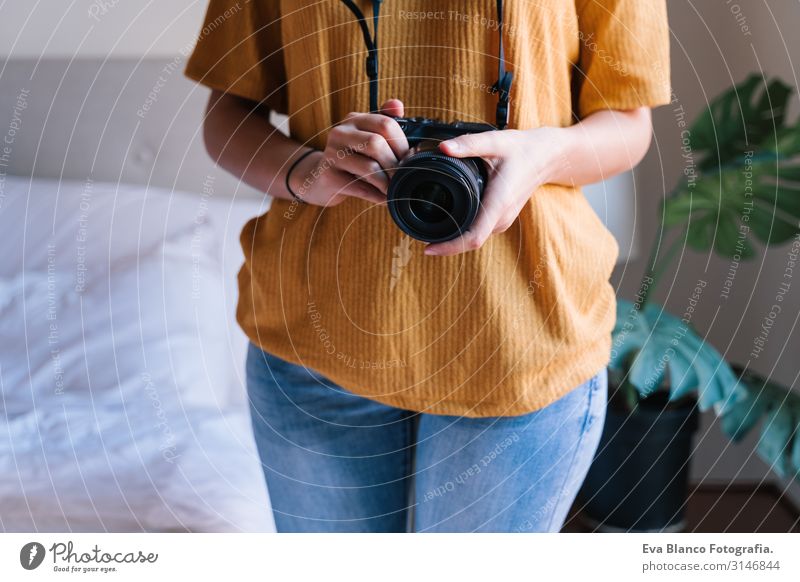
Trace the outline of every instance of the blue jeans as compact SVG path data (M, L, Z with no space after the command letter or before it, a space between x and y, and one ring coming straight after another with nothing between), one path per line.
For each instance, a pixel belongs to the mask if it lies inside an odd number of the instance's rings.
M545 408L521 416L476 418L423 414L388 406L347 392L316 372L278 358L250 344L247 360L247 385L254 434L279 532L559 532L590 466L600 438L606 410L607 379L605 370Z

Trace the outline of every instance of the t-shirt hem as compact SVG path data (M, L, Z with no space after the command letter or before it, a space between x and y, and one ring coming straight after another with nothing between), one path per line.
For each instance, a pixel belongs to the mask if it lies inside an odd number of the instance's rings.
M610 357L611 339L608 335L582 349L570 348L570 354L557 360L551 360L546 367L539 369L539 375L525 380L514 379L515 383L531 387L514 402L502 401L466 401L443 397L435 399L394 397L366 394L358 387L342 381L333 374L321 373L329 380L352 394L389 406L413 412L436 415L472 418L503 417L515 417L535 412L553 403L579 387L602 371L607 365ZM287 353L272 346L263 346L251 337L252 342L267 352L296 365L303 365L292 352ZM554 374L553 370L567 370L565 374ZM573 354L581 354L577 360Z

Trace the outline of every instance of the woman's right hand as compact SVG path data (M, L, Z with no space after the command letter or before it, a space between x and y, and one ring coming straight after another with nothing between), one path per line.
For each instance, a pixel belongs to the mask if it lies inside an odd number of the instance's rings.
M334 127L329 133L325 149L307 156L292 172L289 183L292 189L306 203L323 206L335 206L350 196L378 203L385 202L389 181L389 173L409 150L408 142L398 123L392 118L403 116L404 106L399 100L393 99L383 104L380 114L356 113L348 114L344 121Z

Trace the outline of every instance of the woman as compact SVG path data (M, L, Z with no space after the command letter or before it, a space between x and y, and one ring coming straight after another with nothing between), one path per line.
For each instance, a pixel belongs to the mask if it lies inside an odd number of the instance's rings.
M650 108L670 101L666 8L663 0L519 0L423 1L211 0L206 22L185 73L213 89L203 129L207 149L219 165L273 198L269 212L248 222L240 238L247 258L239 276L238 320L252 342L247 360L247 383L254 431L279 531L559 531L600 441L606 402L606 374L615 309L614 292L608 281L619 249L578 188L630 169L644 156L651 139ZM459 237L426 245L403 234L387 212L386 193L395 168L410 149L396 116L412 116L502 124L504 96L508 96L508 128L457 137L440 144L443 153L456 158L481 157L490 170L477 219ZM271 124L269 112L288 114L289 138ZM510 90L502 69L507 67L515 75ZM375 112L376 94L391 97Z

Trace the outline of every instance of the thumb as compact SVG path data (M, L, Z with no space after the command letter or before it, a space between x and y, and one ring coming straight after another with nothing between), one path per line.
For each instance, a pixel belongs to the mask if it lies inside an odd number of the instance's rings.
M404 106L403 102L398 99L389 99L381 105L380 111L382 114L395 117L403 117L404 113Z
M467 134L441 142L438 147L447 155L458 158L471 157L490 157L498 154L498 140L497 131L488 131L483 133L471 134Z

